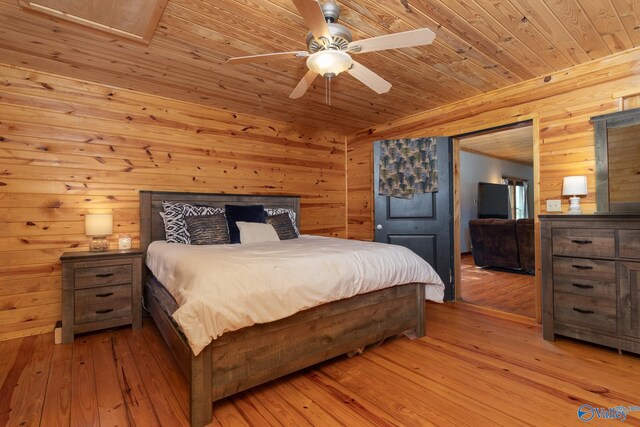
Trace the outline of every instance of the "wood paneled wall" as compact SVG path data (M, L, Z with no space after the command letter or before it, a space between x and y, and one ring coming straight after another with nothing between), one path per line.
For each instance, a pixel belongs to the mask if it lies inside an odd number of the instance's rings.
M301 230L306 233L344 237L346 232L344 136L306 129L229 112L21 69L0 64L0 340L50 331L61 315L61 286L59 256L67 250L87 250L89 240L84 234L84 215L89 212L113 211L114 223L111 247L116 249L118 233L131 233L136 247L139 241L138 190L282 194L301 195Z
M367 240L373 239L372 196L372 142L379 139L427 135L454 135L533 118L538 149L540 211L544 213L546 199L561 197L562 176L573 174L588 175L590 195L581 202L583 212L595 211L594 152L591 116L612 112L632 104L640 90L640 49L635 49L563 71L358 132L346 138L338 132L317 131L206 107L7 66L0 65L0 287L0 340L50 331L61 313L60 253L69 250L85 250L89 244L83 229L83 215L90 212L114 211L114 231L110 244L115 248L118 233L132 234L136 246L139 232L138 193L139 189L302 195L302 232ZM347 142L345 187L345 138Z
M538 201L541 213L546 212L546 199L562 199L563 209L567 210L568 200L561 196L562 178L568 175L587 175L590 194L581 201L582 211L588 213L595 211L595 155L593 133L590 117L617 111L628 105L626 101L631 95L640 93L640 49L633 49L625 52L512 86L373 128L363 130L349 136L347 142L347 166L348 238L373 240L372 166L372 142L381 139L420 136L452 136L533 118L539 144L537 159L539 166L539 194Z

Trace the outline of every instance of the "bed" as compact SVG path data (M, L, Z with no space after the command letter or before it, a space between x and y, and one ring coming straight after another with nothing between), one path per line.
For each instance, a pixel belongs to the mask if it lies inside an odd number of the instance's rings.
M256 324L223 334L212 341L195 355L185 335L170 313L175 309L175 301L149 270L145 268L145 304L164 339L189 382L190 392L190 422L192 426L206 425L212 421L212 402L337 356L354 351L392 336L411 331L416 338L424 336L424 314L425 286L421 283L408 283L356 295L310 308L278 320ZM264 196L140 191L141 247L146 253L151 244L165 239L164 223L160 215L163 201L169 201L220 207L226 204L245 205L263 204L265 208L286 209L299 213L299 196Z

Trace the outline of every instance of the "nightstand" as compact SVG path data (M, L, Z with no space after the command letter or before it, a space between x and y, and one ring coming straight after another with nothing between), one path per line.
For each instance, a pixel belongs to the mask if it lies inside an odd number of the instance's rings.
M134 329L142 326L141 299L142 273L142 251L138 249L100 252L65 252L61 257L63 294L62 299L63 310L62 317L62 343L73 342L74 334L131 324Z

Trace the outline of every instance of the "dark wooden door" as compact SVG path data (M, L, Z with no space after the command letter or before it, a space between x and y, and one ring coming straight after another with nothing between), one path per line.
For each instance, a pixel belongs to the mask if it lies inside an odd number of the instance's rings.
M452 226L452 205L451 149L452 143L449 137L437 137L436 142L438 181L438 192L416 194L412 199L402 199L379 195L380 142L374 142L374 189L375 211L375 241L399 245L409 248L432 265L445 284L445 299L454 300Z

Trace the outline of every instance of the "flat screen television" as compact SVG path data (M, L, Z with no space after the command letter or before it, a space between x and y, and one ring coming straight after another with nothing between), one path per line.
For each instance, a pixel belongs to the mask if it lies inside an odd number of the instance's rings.
M508 219L509 215L509 194L508 185L504 184L499 184L480 182L478 184L478 194L477 199L478 217L479 219L486 218L493 218Z

